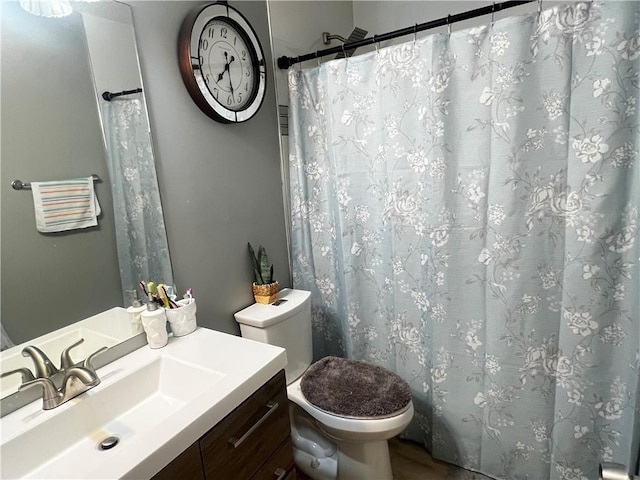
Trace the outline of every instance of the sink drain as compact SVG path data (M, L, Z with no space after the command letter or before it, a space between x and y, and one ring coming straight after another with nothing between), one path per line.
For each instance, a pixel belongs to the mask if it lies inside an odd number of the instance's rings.
M108 450L114 448L118 444L120 439L116 436L108 436L98 443L98 449L101 450Z

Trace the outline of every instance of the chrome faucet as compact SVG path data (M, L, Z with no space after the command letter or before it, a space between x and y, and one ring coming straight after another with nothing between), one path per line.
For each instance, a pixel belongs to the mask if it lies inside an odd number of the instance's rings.
M98 350L86 358L82 366L72 366L65 369L62 385L59 390L50 378L39 378L23 383L19 388L19 392L35 386L41 386L43 389L43 410L49 410L55 408L73 398L98 385L100 380L92 364L93 358L107 349L107 347L103 347Z
M66 348L61 352L60 361L60 370L65 370L71 367L75 364L70 355L70 350L76 347L84 342L84 338L80 338L78 341Z
M22 357L31 357L35 368L35 378L48 378L54 375L59 371L45 353L36 346L28 345L22 351Z
M35 378L50 378L59 372L67 369L75 364L70 355L70 350L76 347L84 342L84 338L80 338L78 341L66 348L61 352L60 361L60 369L57 368L44 352L37 347L32 345L24 347L22 351L22 356L31 358L34 364ZM2 375L4 376L16 372L15 370ZM23 382L27 381L22 371L23 375ZM34 380L32 378L27 380Z

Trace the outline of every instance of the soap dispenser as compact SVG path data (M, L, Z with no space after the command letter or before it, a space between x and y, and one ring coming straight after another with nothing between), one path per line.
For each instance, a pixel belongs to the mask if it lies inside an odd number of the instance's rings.
M144 331L141 320L141 313L147 308L138 297L138 292L135 290L131 290L127 292L131 295L131 306L127 308L127 310L129 317L132 335L136 335Z
M149 303L147 303L146 309L141 314L141 319L144 330L146 334L149 347L154 349L164 347L168 342L168 335L166 325L167 321L164 308L159 308L157 304L153 301L153 297L149 294Z

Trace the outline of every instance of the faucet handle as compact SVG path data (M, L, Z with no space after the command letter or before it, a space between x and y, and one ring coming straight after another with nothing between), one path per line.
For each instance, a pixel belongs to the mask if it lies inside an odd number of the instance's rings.
M59 371L43 351L37 347L32 345L29 345L23 348L22 353L22 357L31 357L35 368L35 378L47 378L53 376Z
M63 393L70 396L70 392L73 388L77 392L81 389L83 391L87 389L83 387L77 388L78 384L79 383L87 387L92 387L98 385L100 380L95 371L91 369L83 367L77 367L73 366L65 371L65 377L63 381ZM76 392L73 396L78 395Z
M92 364L93 359L98 355L108 349L108 347L104 346L99 349L88 356L85 360L83 364L83 367L95 373L95 369Z
M72 366L65 370L65 376L63 382L63 387L64 401L74 397L95 386L100 385L100 379L92 363L93 359L99 354L108 349L104 346L88 356L84 361L82 367Z
M29 369L25 367L21 367L16 369L1 373L0 378L6 377L10 375L19 373L22 377L22 384L30 381L35 380L35 376L33 374Z
M21 391L37 386L42 386L43 390L43 409L48 410L54 408L59 405L59 402L62 397L62 393L59 392L52 380L48 378L36 378L36 379L23 383L18 390Z
M70 355L70 350L76 347L84 342L84 338L80 338L78 341L63 350L60 357L60 370L64 370L71 367L75 364Z

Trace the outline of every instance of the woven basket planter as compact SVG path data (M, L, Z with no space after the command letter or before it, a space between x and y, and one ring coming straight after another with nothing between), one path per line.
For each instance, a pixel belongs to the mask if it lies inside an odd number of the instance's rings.
M254 297L257 303L268 304L273 303L279 299L279 285L278 280L269 284L259 285L254 282L253 285L253 291Z

